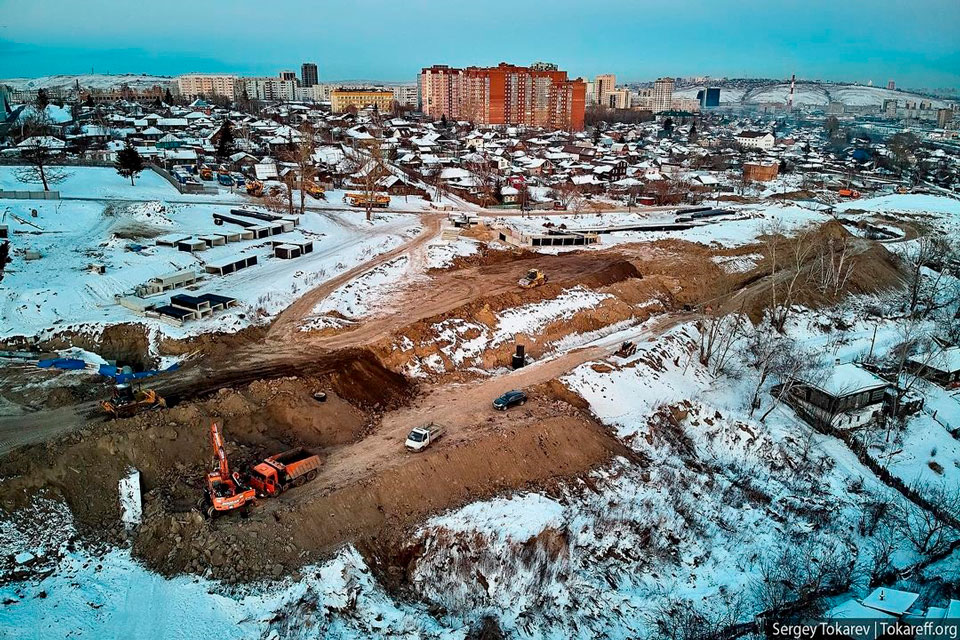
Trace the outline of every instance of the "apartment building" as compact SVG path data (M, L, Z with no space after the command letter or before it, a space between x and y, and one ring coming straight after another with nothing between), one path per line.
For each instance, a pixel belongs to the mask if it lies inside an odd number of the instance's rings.
M605 107L611 107L609 95L616 87L615 74L604 74L596 76L594 83L594 98L597 103Z
M389 113L393 111L394 92L386 89L337 89L331 92L331 112L336 113L343 113L351 107L359 109L374 105L380 113Z
M419 103L418 89L417 85L396 85L391 88L393 93L395 102L401 106L416 109Z
M674 78L662 77L654 82L652 98L652 110L656 113L670 110L672 106L673 100Z
M464 70L450 67L446 65L435 65L431 67L422 69L419 79L420 107L424 114L430 117L438 119L445 117L449 119L459 119L461 105L465 101L464 88Z
M301 85L307 88L312 87L318 84L318 68L315 63L305 62L301 66Z
M187 74L177 77L176 82L177 91L180 95L188 97L207 96L221 96L233 99L236 94L237 76L228 74Z
M629 90L625 88L621 88L608 91L605 106L617 109L626 109L630 107L630 94Z
M277 101L295 101L297 97L297 84L295 80L285 79L278 77L244 77L236 79L236 91L238 96L245 94L250 99L272 102Z
M543 63L537 68L519 66L502 63L496 67L471 67L456 69L441 65L423 69L420 76L422 111L432 118L465 119L476 123L536 126L569 130L581 130L583 126L586 91L585 83L580 79L568 80L566 72L550 68Z

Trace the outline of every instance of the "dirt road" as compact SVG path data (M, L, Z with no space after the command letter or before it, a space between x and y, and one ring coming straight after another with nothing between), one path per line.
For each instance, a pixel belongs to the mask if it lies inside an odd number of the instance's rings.
M411 428L429 422L442 423L448 430L436 448L447 447L469 441L478 434L478 426L503 414L492 408L492 400L508 390L530 388L558 378L587 362L612 356L623 340L642 341L663 333L683 322L689 321L693 316L686 314L665 317L597 340L585 346L544 359L517 370L460 384L449 384L423 389L412 405L385 414L379 428L361 441L347 445L330 454L320 477L300 494L307 501L312 495L325 493L359 481L368 476L405 462L403 444Z

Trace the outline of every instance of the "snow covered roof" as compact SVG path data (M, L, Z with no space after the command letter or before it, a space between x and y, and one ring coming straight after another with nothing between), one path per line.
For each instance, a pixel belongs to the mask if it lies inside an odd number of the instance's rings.
M32 148L41 147L51 149L61 149L65 147L65 143L64 141L52 136L34 136L26 139L21 142L17 146L21 148Z
M876 588L868 597L863 600L863 606L897 616L903 615L918 598L918 594L894 589L884 588Z
M890 383L854 363L843 363L832 366L826 378L811 385L835 397L840 397L871 390L890 386Z
M930 353L917 355L909 358L911 363L929 368L942 373L952 373L960 370L960 347L954 346L940 351L931 356Z
M895 620L895 616L867 607L853 599L851 599L839 605L828 611L825 617L830 620L841 620L858 619L862 620L871 619L884 619Z

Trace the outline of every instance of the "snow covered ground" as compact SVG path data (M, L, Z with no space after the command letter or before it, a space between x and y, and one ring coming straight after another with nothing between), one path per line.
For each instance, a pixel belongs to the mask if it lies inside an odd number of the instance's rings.
M960 219L960 199L949 198L944 196L925 194L892 194L880 197L852 200L838 204L835 208L836 212L856 211L860 210L875 213L894 213L898 212L948 215Z
M306 290L391 248L420 231L419 219L414 215L379 212L372 222L348 212L306 212L296 230L267 239L240 241L194 253L155 245L157 236L191 237L238 229L214 225L212 213L225 213L231 205L171 203L164 200L177 191L153 173L133 187L110 170L84 168L65 183L65 193L87 193L97 197L135 197L145 202L104 202L93 200L29 201L3 200L11 235L11 258L0 286L0 336L29 335L72 327L143 321L169 335L180 336L213 330L232 331L278 312ZM215 293L237 298L239 306L225 313L177 327L154 320L147 320L116 303L114 295L129 293L152 278L189 268L203 275L204 265L241 255L257 255L259 264L227 276L208 276L196 286L172 293ZM294 260L274 258L271 241L313 241L314 251ZM25 250L40 252L40 259L26 260ZM105 274L96 273L88 268L96 263L105 266ZM168 300L170 291L155 300Z
M61 89L73 89L78 82L81 87L88 89L112 89L126 85L134 89L151 88L156 85L167 87L174 79L166 76L155 76L143 74L91 74L69 75L60 74L33 78L13 78L0 80L0 84L5 84L16 90Z
M619 231L601 234L599 243L589 246L596 249L618 244L666 239L681 239L708 245L714 244L724 247L733 247L751 244L774 226L789 234L810 225L826 222L831 219L827 214L802 206L789 204L733 205L723 205L734 211L733 215L711 219L694 228L672 231ZM588 214L580 215L511 217L498 219L499 223L523 233L541 233L545 231L544 224L549 222L555 225L565 224L567 228L572 230L602 226L614 227L633 224L664 224L673 222L678 214L670 212L658 212L617 213L602 215ZM550 247L538 249L544 252L554 252L568 250L582 250L583 247Z
M296 581L290 579L232 590L207 579L182 576L171 579L152 573L132 559L128 550L114 549L102 555L71 549L68 541L74 534L71 518L63 505L40 499L32 508L42 509L54 536L41 540L27 526L0 521L0 537L4 542L4 557L13 557L0 571L0 637L18 640L128 638L132 639L175 640L198 638L250 639L282 637L286 639L384 637L421 638L428 637L463 638L464 633L442 628L419 608L392 600L374 579L359 552L348 546L322 564L304 567ZM19 573L37 571L32 579L7 581Z

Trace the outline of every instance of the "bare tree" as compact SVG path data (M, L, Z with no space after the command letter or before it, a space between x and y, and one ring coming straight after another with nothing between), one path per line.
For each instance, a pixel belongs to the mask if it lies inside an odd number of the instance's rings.
M920 483L913 486L913 490L924 497L937 510L923 508L903 498L897 503L896 528L903 538L910 542L919 554L932 555L944 549L956 532L948 521L948 517L955 519L960 513L960 493L941 485L933 486L926 483Z
M805 264L813 248L810 233L803 233L793 238L785 238L782 228L775 224L763 231L766 238L765 254L770 272L770 301L769 312L772 325L779 332L784 332L787 319L804 283L803 275Z
M555 198L562 206L566 211L574 208L575 203L579 204L578 201L582 199L580 188L572 182L561 182L553 187L551 191L551 197Z
M819 363L815 355L800 348L794 341L784 341L772 354L768 365L769 369L768 375L776 379L778 384L773 395L774 400L770 407L763 413L759 420L762 424L777 406L795 390L798 385L815 383L821 374Z
M849 235L839 238L829 237L819 244L814 266L815 270L813 275L816 287L821 293L836 298L843 291L853 272L856 264Z
M486 206L497 202L496 194L499 181L499 175L490 159L484 158L472 161L466 163L466 167L470 172L481 195L481 206Z
M69 175L63 168L52 164L56 159L56 155L52 153L45 140L40 137L35 137L25 146L20 146L20 157L26 164L18 167L13 171L17 180L24 183L42 184L44 191L50 191L50 185L61 184Z
M724 370L733 352L732 347L741 338L744 318L740 313L734 314L718 311L708 313L696 321L696 325L699 332L698 351L699 362L703 365L708 367L712 373L716 374Z
M366 221L372 220L372 211L375 198L379 195L379 189L382 178L390 173L383 158L382 149L378 140L374 139L361 147L345 149L345 158L347 170L363 197Z
M299 129L299 139L293 146L292 150L286 152L281 156L284 160L297 164L297 175L294 181L295 187L299 189L299 213L303 214L305 210L306 190L313 184L313 180L317 175L317 169L314 163L313 156L317 148L315 132L311 124L306 120Z

